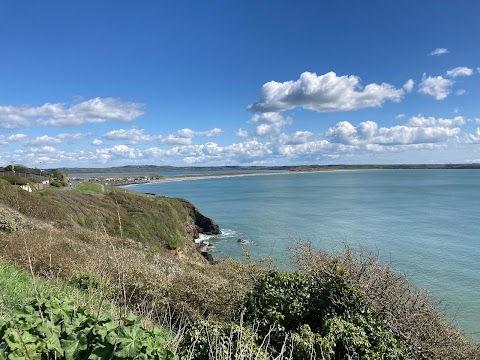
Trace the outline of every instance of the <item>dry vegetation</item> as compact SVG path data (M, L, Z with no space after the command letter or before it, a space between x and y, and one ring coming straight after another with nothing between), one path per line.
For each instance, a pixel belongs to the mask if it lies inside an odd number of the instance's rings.
M170 328L178 333L174 340L176 345L187 339L197 342L198 338L182 336L186 328L195 323L194 329L212 336L207 357L240 359L268 358L269 334L264 337L252 332L253 324L244 327L240 316L245 300L268 271L254 263L222 262L212 267L198 254L192 241L195 227L192 221L192 206L183 200L142 195L120 189L92 186L81 188L77 191L46 191L32 195L0 181L0 236L1 258L25 267L31 266L34 273L50 279L61 279L91 291L125 309L129 308L144 316L144 323L167 323ZM345 253L333 256L303 244L296 252L297 263L302 272L319 284L324 284L326 279L341 274L351 288L358 292L381 320L383 325L407 346L412 358L425 359L475 359L478 354L466 338L442 319L422 294L412 289L406 280L374 257L353 254L347 247ZM293 358L293 353L279 351L275 356L279 359ZM341 302L345 300L332 294L332 302ZM264 344L254 348L249 345L256 341ZM219 325L201 324L205 320L213 321ZM223 339L219 329L231 335ZM196 350L191 343L191 359Z

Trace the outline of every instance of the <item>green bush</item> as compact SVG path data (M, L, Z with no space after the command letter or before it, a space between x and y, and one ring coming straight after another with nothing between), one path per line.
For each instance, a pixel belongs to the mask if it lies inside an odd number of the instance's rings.
M277 355L285 344L289 347L295 359L318 358L330 359L357 358L380 359L409 359L408 353L394 335L382 326L372 310L365 304L360 294L350 287L341 265L332 262L332 271L319 282L311 276L295 273L287 273L272 271L256 285L245 301L245 319L251 323L259 323L259 334L264 337L269 336ZM289 336L291 341L284 342Z
M7 175L9 176L4 176L0 178L3 179L9 182L10 184L15 185L27 185L28 183L28 179L16 176L15 176Z
M169 334L158 327L154 327L150 332L142 326L140 318L131 314L117 321L108 313L92 313L81 307L75 308L73 303L53 298L49 300L34 301L30 304L13 312L10 319L0 319L0 359L29 359L46 358L69 359L107 359L111 358L128 359L179 359L168 347Z

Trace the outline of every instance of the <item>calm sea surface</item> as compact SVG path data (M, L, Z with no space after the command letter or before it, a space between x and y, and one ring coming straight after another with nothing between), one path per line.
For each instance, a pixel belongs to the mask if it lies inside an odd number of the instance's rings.
M251 241L249 249L254 257L269 256L279 260L279 266L288 266L289 251L294 239L304 239L326 249L333 249L345 240L352 245L378 253L382 260L392 263L397 270L407 275L416 285L429 291L436 299L443 300L448 307L446 316L474 338L480 337L480 170L366 170L313 173L282 174L145 184L130 186L132 190L188 199L205 214L218 222L225 234L211 240L218 256L241 258L244 248L235 241L240 238Z

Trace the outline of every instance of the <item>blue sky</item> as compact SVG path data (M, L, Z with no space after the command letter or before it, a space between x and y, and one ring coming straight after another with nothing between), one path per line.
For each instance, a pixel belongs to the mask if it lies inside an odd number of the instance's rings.
M480 48L478 44L480 4L476 1L427 0L423 1L259 1L89 1L5 1L0 3L0 164L18 163L38 167L96 167L135 164L175 165L254 165L398 163L463 163L480 162Z

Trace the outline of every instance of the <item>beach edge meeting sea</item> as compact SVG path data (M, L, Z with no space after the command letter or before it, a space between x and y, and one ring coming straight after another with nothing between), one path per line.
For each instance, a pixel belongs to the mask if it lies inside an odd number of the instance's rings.
M225 336L222 341L232 341L228 334L242 333L242 350L278 356L286 345L294 358L312 358L312 352L378 354L402 358L476 358L478 299L478 252L475 221L480 215L479 171L475 168L459 168L449 165L442 168L408 167L319 168L313 167L236 169L213 168L171 169L167 172L104 170L64 173L65 169L55 169L51 187L28 192L20 188L21 176L10 176L0 182L0 207L3 252L0 261L0 282L5 290L12 286L11 274L25 268L35 275L34 285L54 279L74 288L60 291L49 285L33 293L33 308L52 296L72 296L84 306L122 313L130 309L142 317L165 327L170 334L183 329L178 338L165 339L161 348L166 357L201 358L211 332ZM3 296L2 307L24 302L27 297L16 290ZM95 297L83 301L76 290ZM0 337L11 326L0 323ZM47 301L42 307L65 306ZM43 180L26 174L23 179ZM133 324L133 318L126 317L125 324ZM187 321L178 327L176 321Z

